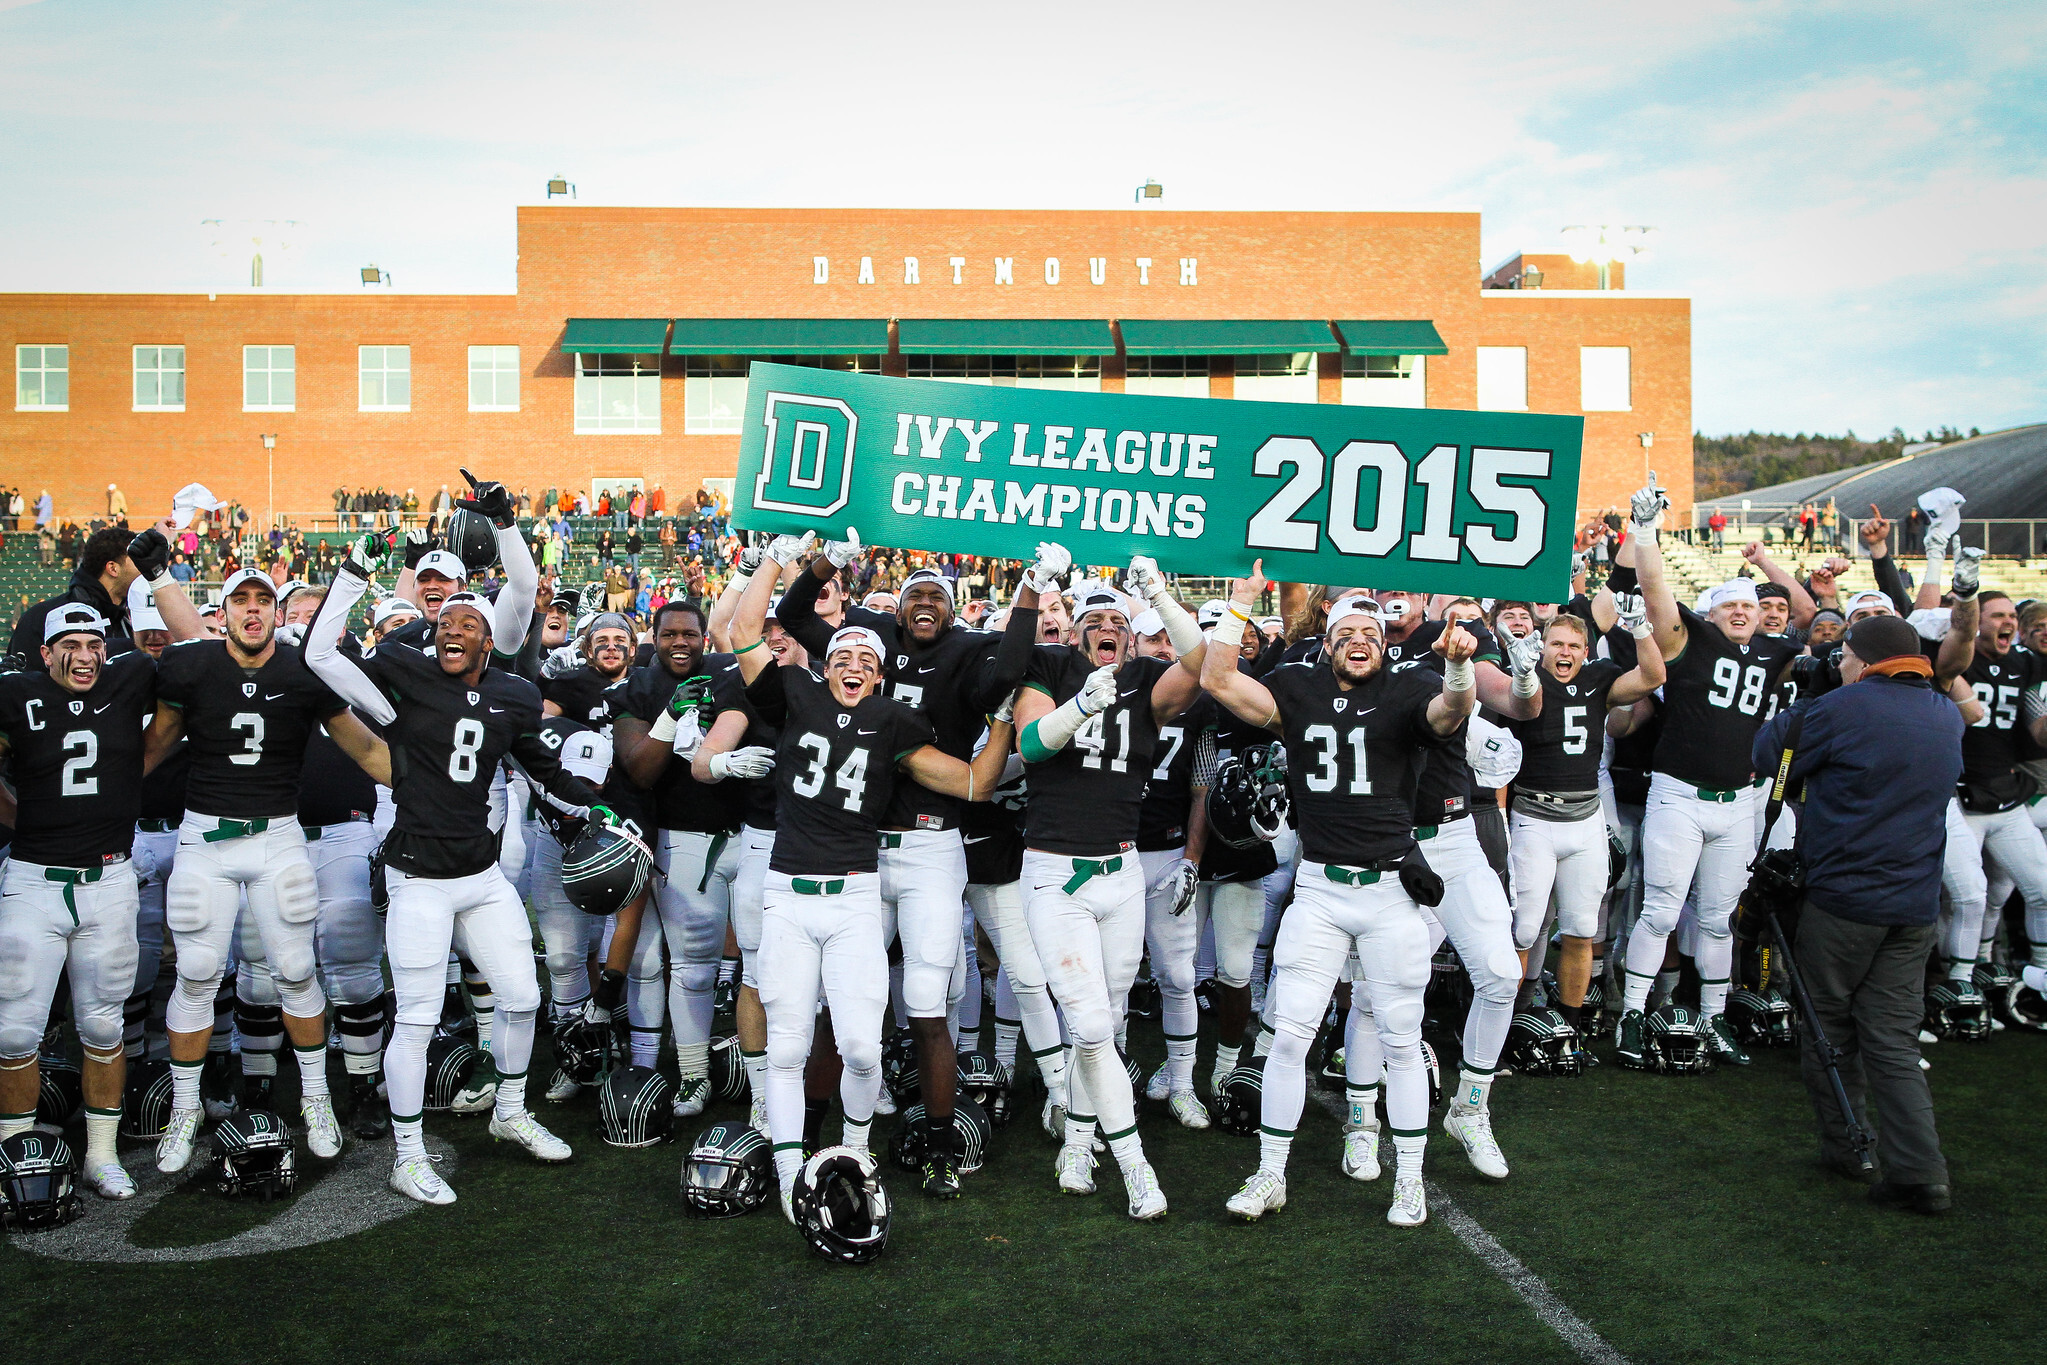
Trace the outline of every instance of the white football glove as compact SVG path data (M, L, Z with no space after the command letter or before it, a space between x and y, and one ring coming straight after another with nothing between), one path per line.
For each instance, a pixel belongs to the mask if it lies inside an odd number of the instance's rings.
M1177 916L1184 913L1192 904L1199 878L1198 865L1184 856L1169 863L1151 885L1150 890L1168 896L1171 913Z
M828 541L824 546L824 554L835 568L843 568L859 558L863 549L857 529L848 525L845 540Z
M302 645L306 626L302 623L290 623L276 627L274 635L279 642L296 647Z
M1663 511L1669 507L1669 500L1657 485L1652 470L1649 483L1631 495L1631 519L1638 528L1647 529L1653 527Z
M738 572L749 577L759 570L764 559L764 551L759 546L749 546L741 551L737 563Z
M1980 587L1981 561L1985 552L1978 547L1962 547L1956 552L1951 583L1951 591L1958 600L1965 601L1974 598Z
M1641 594L1616 594L1615 599L1617 622L1636 639L1643 639L1653 633L1653 629L1648 625L1645 600Z
M1091 716L1099 714L1114 705L1118 699L1117 668L1113 665L1104 665L1090 674L1076 698L1079 708L1084 715Z
M816 542L815 532L806 531L799 536L785 535L776 537L767 547L767 555L779 565L785 567L803 557Z
M1025 576L1025 583L1041 596L1056 594L1061 590L1061 581L1072 567L1071 553L1063 546L1053 542L1040 542L1036 549L1036 560Z
M542 662L541 671L544 679L556 679L567 675L583 665L585 661L579 648L571 643L557 647L548 653Z
M1516 680L1532 675L1540 661L1543 650L1542 637L1532 630L1529 635L1509 639L1507 652L1510 672Z
M692 758L704 739L704 732L699 722L697 712L693 709L675 721L675 734L672 744L672 750L675 755L686 760Z
M1125 575L1126 583L1133 592L1149 603L1165 593L1165 584L1154 559L1141 555L1133 557Z
M756 779L768 776L775 767L774 750L763 746L750 746L712 756L708 765L713 776L719 778Z
M1950 537L1930 528L1924 535L1924 556L1930 561L1942 561L1946 560Z

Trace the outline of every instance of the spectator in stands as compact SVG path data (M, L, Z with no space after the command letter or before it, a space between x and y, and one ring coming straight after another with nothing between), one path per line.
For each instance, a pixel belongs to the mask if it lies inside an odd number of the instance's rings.
M85 546L66 591L26 609L17 622L7 655L15 668L27 668L42 657L45 618L56 608L71 603L87 603L109 622L108 641L129 636L126 593L137 572L126 551L133 534L124 528L110 527L94 534Z
M648 504L648 515L653 516L662 516L666 510L666 501L665 488L657 482L649 497Z
M663 517L657 537L662 551L662 564L664 569L672 567L675 561L677 539L675 530L674 519Z
M578 490L574 495L571 511L573 515L579 518L589 515L590 505L588 494L584 491Z
M631 611L633 595L630 580L623 566L612 561L605 570L606 610L618 612Z
M1729 521L1724 512L1716 507L1707 520L1707 525L1712 537L1712 547L1717 553L1725 550L1725 531Z
M1915 503L1910 509L1904 522L1901 537L1900 554L1906 556L1918 556L1924 553L1924 539L1929 520L1926 512Z
M610 528L605 528L599 532L596 543L596 551L597 559L600 565L608 563L615 558L615 548L613 535Z
M38 528L50 525L54 522L54 503L51 495L46 488L39 496L36 506L36 516Z
M194 571L187 555L182 550L173 554L170 569L173 578L182 583L188 583L194 580Z
M40 564L46 568L51 567L55 561L57 540L54 529L47 525L43 525L36 531Z
M639 559L644 546L644 541L637 524L627 531L625 542L626 555L629 566L636 571L639 567Z
M128 504L124 493L119 489L117 484L109 482L107 493L107 508L109 521L118 524L125 524L128 511Z

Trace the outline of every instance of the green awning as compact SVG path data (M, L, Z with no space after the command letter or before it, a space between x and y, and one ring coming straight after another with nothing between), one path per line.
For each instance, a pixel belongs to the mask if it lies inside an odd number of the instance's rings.
M898 343L901 353L939 355L1112 355L1115 350L1113 334L1106 320L1014 319L903 319L898 321Z
M678 355L803 355L886 354L889 348L887 320L883 319L773 319L677 318L668 353Z
M667 319L608 319L572 318L567 321L561 348L564 353L605 354L661 354L667 334Z
M1431 320L1339 320L1337 324L1350 352L1368 355L1446 355L1448 349Z
M1190 321L1122 320L1121 325L1127 355L1288 354L1306 352L1336 352L1340 347L1325 321Z

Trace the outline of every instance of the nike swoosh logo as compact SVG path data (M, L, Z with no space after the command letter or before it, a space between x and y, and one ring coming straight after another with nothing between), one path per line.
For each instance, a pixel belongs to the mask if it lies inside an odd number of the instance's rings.
M861 736L873 736L879 732L875 730L858 730L856 733Z
M93 708L93 714L101 714L110 708L111 703L107 703Z
M489 712L492 714L503 714L505 709L492 706L488 708Z
M1360 716L1371 713L1376 710L1376 707L1371 707L1369 708L1361 708L1356 714Z
M933 665L921 666L916 671L921 674L928 673L935 671L937 666Z
M284 698L285 694L265 694L265 700L272 701L280 700Z
M963 843L967 845L971 845L986 841L991 836L963 836Z

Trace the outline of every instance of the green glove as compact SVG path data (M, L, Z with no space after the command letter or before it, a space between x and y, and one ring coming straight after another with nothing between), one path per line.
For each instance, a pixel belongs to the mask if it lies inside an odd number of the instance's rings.
M712 679L706 675L698 675L687 679L677 685L668 703L669 713L678 721L712 699Z

